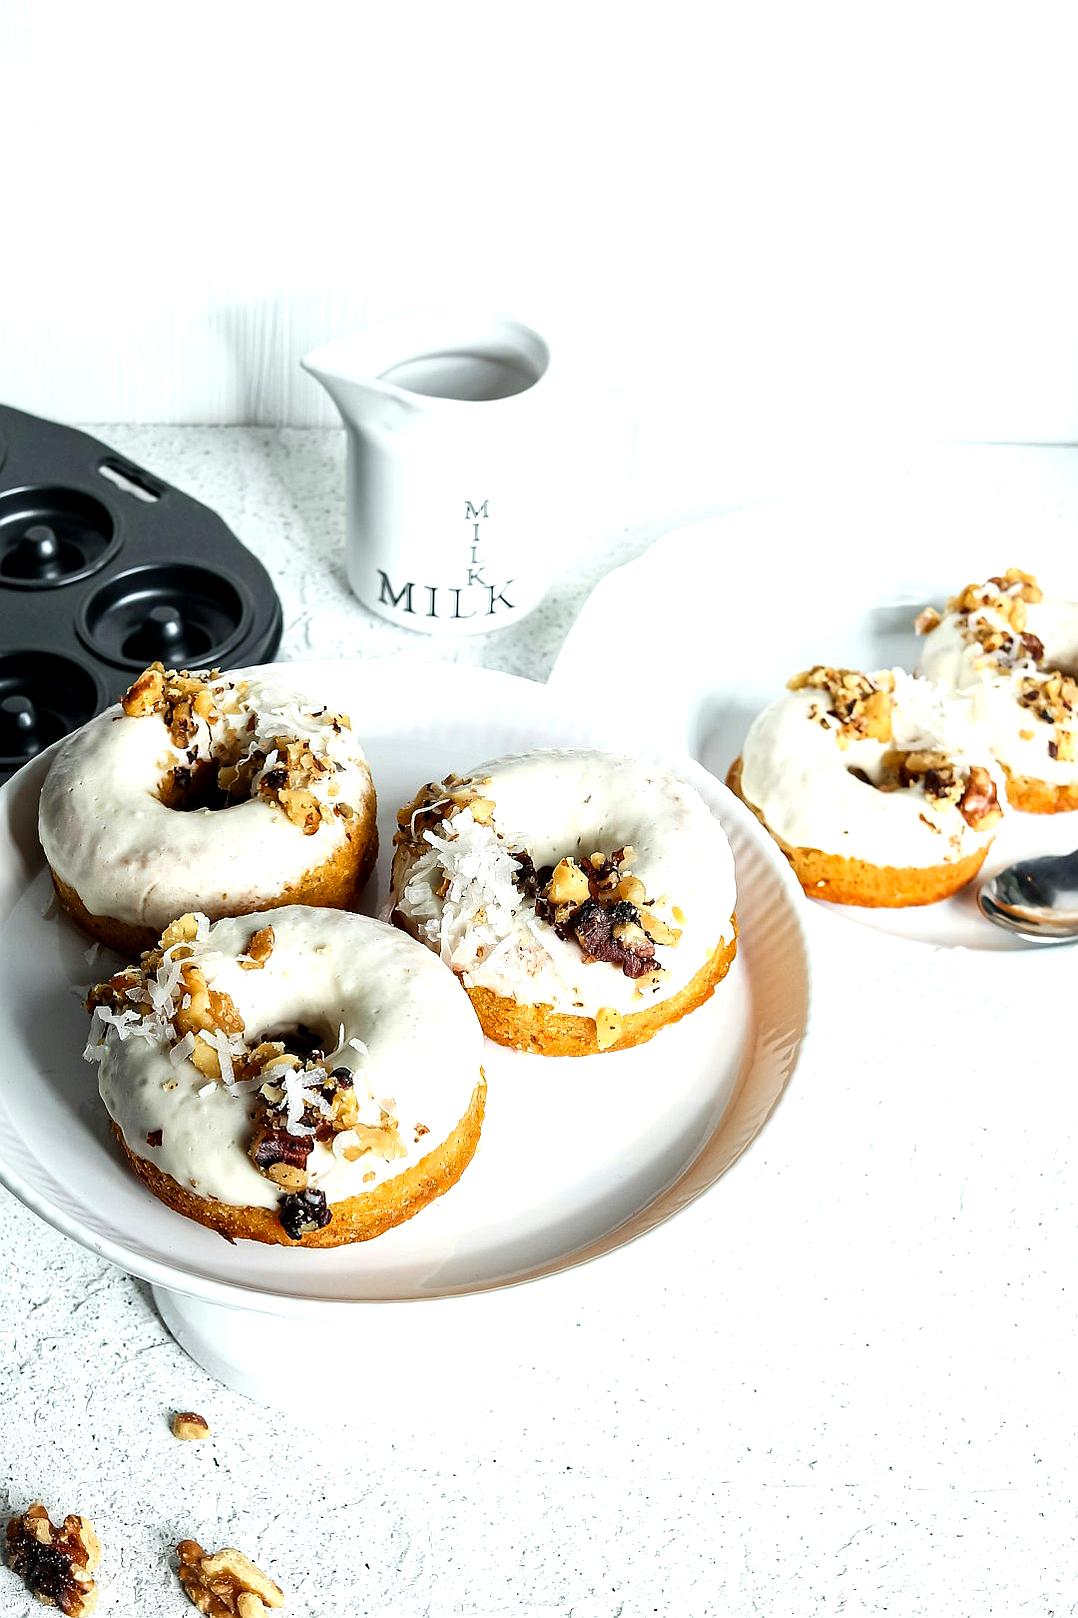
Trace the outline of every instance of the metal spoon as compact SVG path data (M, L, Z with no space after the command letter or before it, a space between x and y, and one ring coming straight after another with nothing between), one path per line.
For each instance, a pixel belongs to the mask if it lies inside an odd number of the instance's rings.
M1031 942L1049 944L1078 940L1078 855L1077 851L1061 856L1045 856L1016 862L986 881L978 892L978 902L982 912L990 920Z

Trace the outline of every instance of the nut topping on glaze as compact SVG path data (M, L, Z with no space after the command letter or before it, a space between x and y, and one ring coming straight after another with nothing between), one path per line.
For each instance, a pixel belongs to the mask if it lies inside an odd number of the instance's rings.
M100 1059L111 1031L119 1038L166 1038L173 1063L188 1061L210 1080L207 1093L220 1084L231 1093L253 1098L253 1128L246 1152L253 1166L284 1193L279 1203L280 1221L290 1236L323 1227L331 1218L323 1193L310 1185L309 1160L316 1144L328 1146L336 1158L351 1162L369 1154L388 1163L407 1155L391 1100L373 1101L366 1117L355 1092L352 1069L344 1064L328 1071L318 1035L302 1026L269 1039L250 1037L231 997L209 984L196 956L210 931L206 917L190 914L170 924L156 949L144 952L138 967L129 967L91 990L85 1004L95 1017L85 1054L90 1061ZM252 933L242 965L262 966L274 947L273 928L268 925ZM351 1041L365 1055L361 1042Z
M971 767L968 780L959 805L959 811L970 827L979 831L987 830L1002 818L1002 811L999 804L995 784L986 768L976 765Z
M947 603L946 612L957 615L959 631L967 642L980 648L986 658L1008 669L1021 665L1040 667L1045 654L1041 638L1027 630L1027 607L1043 601L1043 593L1034 576L1012 568L981 583L971 583ZM942 622L939 612L929 606L918 616L915 627L919 634L929 633Z
M422 841L424 832L432 830L441 822L450 820L463 809L469 809L474 823L490 826L496 803L479 790L489 783L449 774L441 781L425 783L410 803L403 806L397 813L397 830L394 837L395 846Z
M957 765L946 753L936 750L892 751L884 756L882 777L875 783L860 769L850 772L882 792L920 788L927 799L938 804L956 806L971 829L984 832L1003 819L995 784L988 770L980 765L966 766Z
M310 836L337 807L322 803L312 788L333 779L335 762L308 738L276 733L273 725L260 730L257 716L252 712L244 729L229 729L223 738L209 738L209 750L196 746L201 722L207 728L224 715L242 718L247 683L222 680L219 671L168 671L158 661L134 681L120 702L124 713L129 718L161 717L176 748L187 749L187 762L170 768L160 786L161 801L177 809L220 808L258 796L276 804L293 824ZM346 717L322 711L307 716L338 733L349 725Z
M267 1078L258 1092L259 1107L248 1154L254 1166L286 1193L277 1204L280 1223L292 1239L328 1224L331 1216L322 1193L309 1185L308 1162L316 1142L330 1145L336 1156L352 1162L369 1153L387 1162L406 1155L397 1120L388 1109L390 1103L380 1103L378 1124L362 1123L351 1072L343 1066L326 1073L321 1052L315 1051L301 1064L294 1056L272 1057L263 1071Z
M1053 736L1048 740L1048 751L1051 758L1071 762L1075 760L1075 722L1078 717L1078 680L1068 674L1055 671L1040 679L1028 678L1022 681L1018 689L1018 700L1037 720L1055 727Z
M196 1540L186 1539L177 1546L178 1577L192 1603L209 1618L261 1618L265 1611L284 1607L284 1595L280 1588L239 1550L227 1547L213 1554L207 1554Z
M8 1562L34 1596L44 1604L56 1606L69 1618L81 1618L95 1609L98 1593L92 1574L101 1560L101 1545L90 1523L79 1515L68 1515L60 1525L53 1524L44 1505L35 1502L25 1513L10 1518L6 1532Z
M190 672L186 670L166 670L161 662L155 662L134 681L121 699L122 712L128 717L146 717L154 713L161 717L174 744L179 748L187 748L197 733L198 721L211 719L216 713L215 697L209 686L220 678L220 670Z
M275 937L272 926L266 926L256 930L249 940L246 951L246 958L240 961L241 968L245 970L262 969L272 953Z
M892 738L893 676L887 671L872 677L857 671L816 666L793 677L788 683L789 690L812 689L825 692L830 699L829 713L838 723L837 737L841 747L846 747L851 740L871 739L887 743Z
M1026 604L1039 604L1043 599L1043 593L1033 575L1011 568L1002 575L991 576L986 582L968 584L962 592L947 603L947 611L962 614L974 614L978 609L994 611L1007 620L1018 634L1026 628Z
M596 851L586 863L567 856L555 866L537 869L526 850L512 855L519 867L515 881L519 890L534 901L536 918L552 926L560 938L576 941L586 961L604 962L616 966L632 980L656 970L655 945L676 945L682 932L664 922L651 911L641 907L645 894L643 882L631 875L628 868L635 856L633 848L620 848L608 856Z

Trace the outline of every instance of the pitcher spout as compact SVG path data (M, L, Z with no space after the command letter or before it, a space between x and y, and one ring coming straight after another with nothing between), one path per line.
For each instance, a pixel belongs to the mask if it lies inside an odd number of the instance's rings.
M508 317L455 306L398 316L315 349L302 360L303 367L326 387L347 424L372 421L397 427L419 414L450 413L480 405L490 408L532 393L547 376L551 356L544 340L530 327Z
M364 341L366 333L360 332L349 337L328 343L312 351L302 358L301 364L328 392L346 425L358 430L364 425L377 423L386 427L400 426L412 415L415 407L402 391L370 371L372 361L377 362Z

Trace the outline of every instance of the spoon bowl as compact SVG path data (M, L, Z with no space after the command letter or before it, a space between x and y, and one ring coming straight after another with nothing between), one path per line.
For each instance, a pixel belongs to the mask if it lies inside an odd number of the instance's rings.
M980 910L992 922L1013 932L1029 942L1040 944L1057 944L1078 941L1078 854L1078 850L1061 856L1043 856L1014 863L987 880L980 888L977 897Z

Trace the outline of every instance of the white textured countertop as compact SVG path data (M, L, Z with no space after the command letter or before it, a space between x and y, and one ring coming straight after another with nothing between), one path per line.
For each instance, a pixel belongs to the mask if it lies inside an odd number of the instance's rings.
M280 1371L308 1382L314 1421L304 1429L215 1385L171 1342L144 1287L98 1262L0 1194L8 1279L0 1300L5 1467L0 1505L20 1510L33 1498L90 1516L105 1542L101 1613L190 1612L169 1562L177 1538L236 1544L277 1577L297 1615L376 1614L398 1618L617 1618L888 1613L929 1618L1078 1612L1078 1403L1074 1284L1078 1261L1078 1094L1071 1059L1045 1060L1045 1035L1070 1023L1063 951L1044 972L1034 960L901 944L828 917L812 929L818 1027L788 1096L748 1157L696 1208L614 1262L587 1267L550 1289L548 1329L525 1340L494 1317L464 1355L432 1339L426 1374L404 1386L384 1367L321 1365L316 1339L307 1361ZM431 658L446 649L371 620L350 599L339 564L341 446L332 432L112 428L117 447L217 507L274 572L286 606L282 656L401 652ZM621 533L576 566L527 624L451 647L454 655L542 678L591 580L651 536ZM199 1409L215 1428L204 1445L175 1443L166 1424L173 1408ZM0 1615L37 1611L14 1575L1 1571ZM360 1410L360 1425L340 1424L343 1409Z

